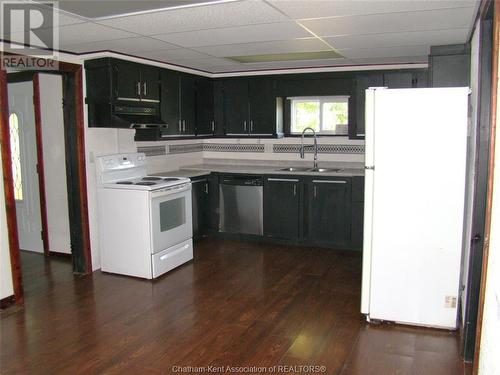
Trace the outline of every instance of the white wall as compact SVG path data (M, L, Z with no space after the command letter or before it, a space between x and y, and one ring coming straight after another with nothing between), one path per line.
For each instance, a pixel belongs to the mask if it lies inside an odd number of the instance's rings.
M39 74L39 78L41 113L41 121L45 182L49 245L49 251L71 254L69 215L67 193L66 166L63 109L62 111L62 77L58 75L44 74Z
M479 373L483 375L489 375L500 374L500 358L499 354L500 346L500 100L497 100L496 137L495 161L494 176L493 199L489 254L488 261L485 299L481 341L479 359ZM500 96L500 85L497 81L497 98Z
M8 234L6 216L6 212L4 194L3 178L0 178L0 299L13 295L13 289L10 258L8 239ZM0 173L3 177L2 163L0 163ZM0 146L0 153L1 151L1 144Z

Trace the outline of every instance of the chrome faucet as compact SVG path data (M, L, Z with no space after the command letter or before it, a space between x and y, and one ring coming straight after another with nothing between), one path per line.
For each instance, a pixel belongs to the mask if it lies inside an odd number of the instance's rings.
M317 169L318 167L317 157L318 147L316 133L314 129L310 127L306 127L302 132L301 138L301 142L300 155L301 159L304 159L305 155L305 148L308 147L312 147L311 145L307 146L304 145L304 136L306 131L309 130L313 132L314 140L314 169Z

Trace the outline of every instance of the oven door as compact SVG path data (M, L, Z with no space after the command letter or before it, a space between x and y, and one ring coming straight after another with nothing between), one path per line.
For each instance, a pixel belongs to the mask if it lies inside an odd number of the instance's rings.
M191 183L183 185L176 186L151 192L151 224L152 252L156 253L163 250L180 243L192 237L192 213L191 190Z

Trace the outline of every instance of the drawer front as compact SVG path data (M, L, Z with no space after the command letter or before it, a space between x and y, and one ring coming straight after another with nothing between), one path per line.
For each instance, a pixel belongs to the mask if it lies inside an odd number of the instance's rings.
M167 249L152 255L152 263L153 279L193 259L193 243L191 238L179 244L174 246Z

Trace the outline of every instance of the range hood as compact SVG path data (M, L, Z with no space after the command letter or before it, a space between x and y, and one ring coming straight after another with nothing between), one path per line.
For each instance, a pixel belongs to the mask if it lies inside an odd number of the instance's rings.
M113 115L116 121L120 123L128 125L128 127L137 129L140 128L159 128L169 126L165 122L160 119L158 107L141 107L119 106L114 107Z

